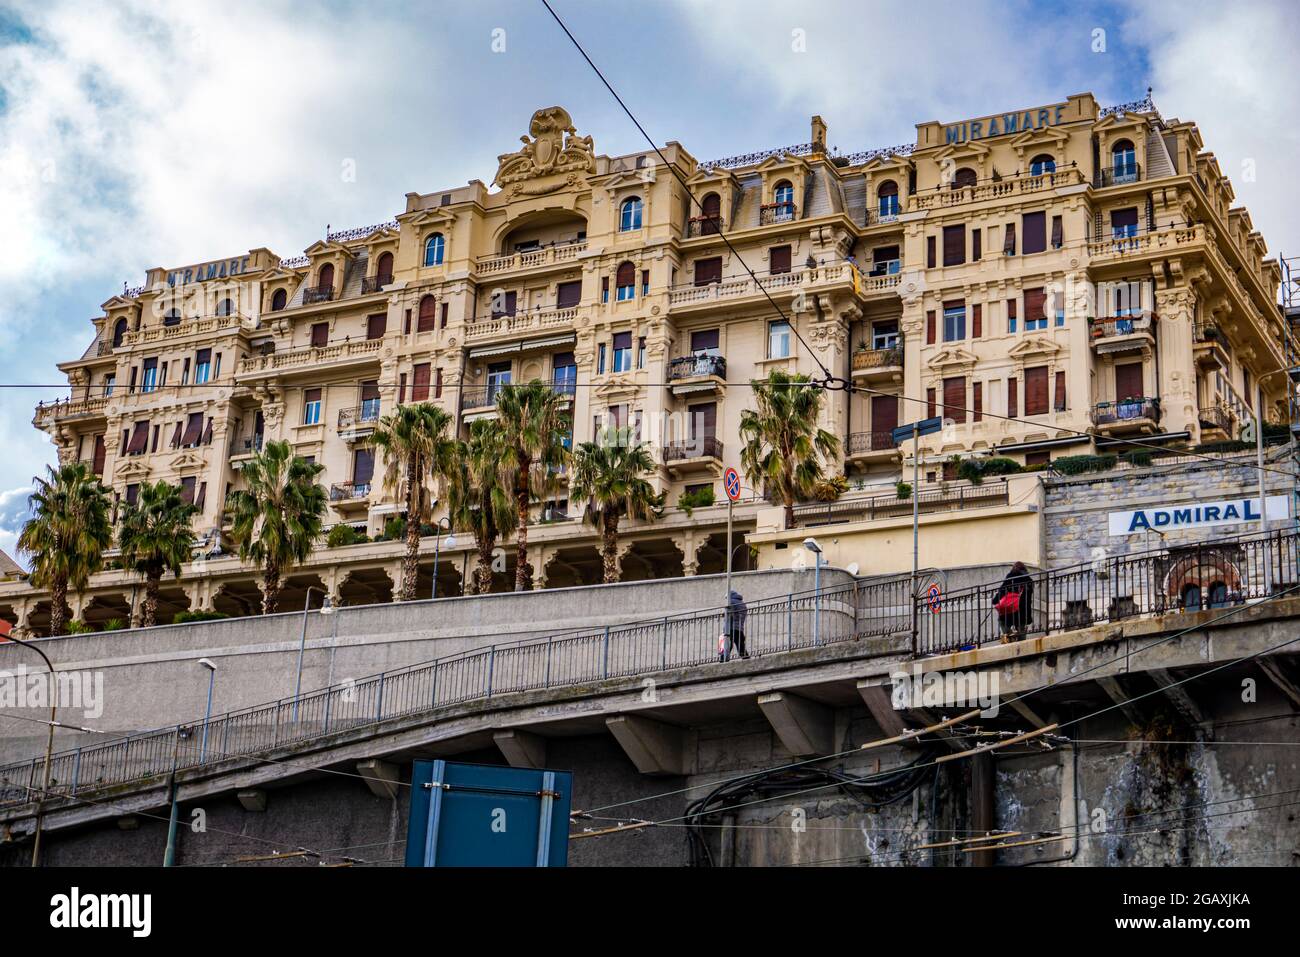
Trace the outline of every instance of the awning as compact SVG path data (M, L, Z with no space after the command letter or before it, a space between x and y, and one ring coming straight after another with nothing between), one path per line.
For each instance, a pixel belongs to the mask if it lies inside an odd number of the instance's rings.
M471 359L489 357L539 349L576 344L576 333L567 335L530 340L525 340L495 345L478 347L468 351L467 357Z
M993 451L999 453L1022 452L1054 448L1087 443L1091 438L1086 435L1072 435L1063 437L1029 442L1014 443L995 446Z
M508 354L521 351L522 343L517 342L502 345L482 347L476 349L472 349L468 352L467 357L473 359Z
M1188 440L1192 435L1188 430L1180 432L1138 436L1133 438L1097 438L1095 443L1097 448L1113 447L1119 445L1156 443L1160 444L1172 441Z

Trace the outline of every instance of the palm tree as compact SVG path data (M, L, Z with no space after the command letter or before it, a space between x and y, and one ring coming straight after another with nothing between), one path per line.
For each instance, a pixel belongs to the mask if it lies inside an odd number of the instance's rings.
M655 465L646 445L633 440L631 428L605 430L604 441L582 443L574 452L570 491L573 500L585 503L585 517L602 535L603 582L612 583L619 581L618 552L619 523L623 516L650 521L662 514L664 495L655 493L645 475L654 471Z
M504 433L498 421L479 419L470 424L468 441L457 443L448 477L449 514L454 526L469 530L474 536L478 558L471 582L466 585L466 594L486 594L491 590L493 552L499 537L512 529L518 518L511 491L501 480L500 460L505 448Z
M816 482L823 477L822 458L838 456L840 443L833 434L816 426L824 396L822 390L806 375L793 375L781 370L772 370L767 379L753 382L754 408L742 411L738 430L744 444L739 459L749 481L779 494L785 510L785 528L794 526L794 501L810 495Z
M28 500L34 516L26 522L17 542L18 548L31 557L31 583L37 587L48 587L51 594L50 635L62 635L66 628L66 602L69 586L78 591L84 588L90 575L102 567L102 554L113 542L107 494L98 479L84 463L61 465L57 470L47 466L47 478L33 478L35 490Z
M434 403L423 402L398 406L396 410L381 419L373 435L374 445L382 451L386 467L384 483L386 488L395 492L404 486L406 501L403 578L397 600L410 601L416 597L416 591L421 525L431 520L435 498L429 484L430 477L444 475L449 467L455 442L451 436L452 416Z
M248 488L232 492L226 502L233 518L231 535L238 542L240 560L257 562L263 569L263 612L270 615L276 611L283 578L293 566L306 560L320 535L327 499L325 489L315 480L324 467L296 455L288 441L271 441L243 465L241 474Z
M190 558L193 542L191 518L199 510L196 506L182 500L182 488L160 480L156 483L141 483L136 503L127 505L119 520L118 542L124 567L131 568L145 576L145 596L141 612L141 627L155 626L160 582L166 570L180 577L182 564Z
M534 497L541 498L553 480L554 468L563 464L566 458L570 420L561 395L545 383L535 380L525 384L510 384L501 388L496 397L497 412L505 435L505 451L501 460L501 467L508 486L512 488L518 514L516 524L517 544L515 592L526 590L531 584L530 566L527 560L527 531L530 504Z

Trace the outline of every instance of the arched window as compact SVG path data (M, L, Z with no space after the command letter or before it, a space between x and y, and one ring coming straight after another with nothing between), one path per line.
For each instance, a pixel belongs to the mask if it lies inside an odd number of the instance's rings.
M616 301L622 301L635 299L635 267L633 263L625 261L619 265L616 275Z
M878 204L878 210L881 220L887 220L896 217L900 212L900 207L897 183L892 180L886 180L880 184L877 190Z
M1210 608L1218 608L1225 607L1229 604L1228 595L1228 588L1225 582L1221 581L1215 581L1209 586L1208 597L1208 604Z
M224 298L219 303L216 312L217 316L230 316L233 312L233 304L231 298Z
M163 316L163 325L168 327L177 325L182 321L178 309L172 308ZM119 325L124 333L125 331L125 320L120 320ZM115 335L115 345L118 344L116 334Z
M1032 159L1030 165L1030 172L1032 176L1037 176L1047 173L1055 172L1056 166L1054 157L1049 154L1040 154Z
M115 323L113 332L112 345L114 349L121 346L125 335L129 329L126 318L121 318Z
M332 264L326 263L319 269L317 287L321 290L332 290L334 283L334 268Z
M952 190L975 186L977 182L977 176L976 171L968 167L964 167L957 170L951 184Z
M444 262L445 240L441 233L435 233L426 238L424 249L424 267L440 265Z
M271 311L278 311L284 309L287 303L287 291L284 289L277 289L272 296L271 305Z
M718 193L709 193L701 200L702 214L702 234L714 234L720 231L721 225L720 213L721 199Z
M775 220L780 221L790 220L794 218L794 187L789 181L780 181L774 189L774 204Z
M380 286L386 285L392 282L393 272L393 256L391 252L385 252L378 257L376 271L376 277L377 281Z
M1113 183L1123 183L1136 181L1138 172L1134 144L1129 140L1123 139L1116 142L1111 148L1112 162L1111 170Z
M420 301L418 311L417 332L435 331L436 327L436 311L437 303L434 295L424 295Z
M637 197L632 197L622 201L619 226L619 231L630 231L642 228L642 216L643 204L641 199Z
M1201 604L1201 589L1196 583L1189 583L1184 587L1181 595L1183 608L1191 610L1200 608Z

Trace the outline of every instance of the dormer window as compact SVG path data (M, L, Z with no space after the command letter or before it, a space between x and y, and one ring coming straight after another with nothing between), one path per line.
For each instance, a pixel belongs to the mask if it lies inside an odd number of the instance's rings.
M232 315L233 311L233 304L231 298L223 298L217 306L216 315L222 317L226 317Z
M775 186L774 193L774 222L793 220L795 211L794 204L794 187L789 181L782 181Z
M181 321L181 317L179 311L173 307L163 316L163 326L168 327L178 325ZM118 325L124 334L126 328L125 320L120 320ZM120 345L120 339L115 331L114 346Z
M439 233L434 233L426 239L424 249L424 257L423 262L425 267L441 265L444 261L445 243L444 237Z
M118 348L123 344L124 337L128 330L128 324L126 318L121 318L115 323L113 332L112 343L113 348Z
M284 309L287 303L287 291L284 289L277 289L273 294L271 302L271 311L278 311Z
M637 197L632 197L624 200L621 206L619 231L626 231L638 230L642 228L642 218L643 204L641 199Z
M879 219L883 222L895 220L900 212L900 206L897 183L891 180L887 180L880 184L877 190Z
M381 287L392 283L393 275L393 254L390 252L384 252L378 258L376 268L376 278L377 284Z
M964 167L957 170L953 178L951 185L951 189L955 190L975 186L977 182L977 176L976 171L968 167Z
M1114 144L1111 151L1112 161L1111 165L1112 183L1115 184L1135 182L1138 178L1138 171L1135 148L1131 140L1123 139Z
M1055 158L1048 154L1040 154L1032 159L1030 165L1030 174L1033 176L1039 176L1045 173L1053 173L1056 169Z

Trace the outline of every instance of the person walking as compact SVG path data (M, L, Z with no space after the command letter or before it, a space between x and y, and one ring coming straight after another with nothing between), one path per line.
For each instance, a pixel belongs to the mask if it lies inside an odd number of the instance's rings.
M1024 637L1031 620L1034 582L1023 562L1017 561L1012 566L991 601L998 615L1002 642Z
M742 596L733 589L729 594L725 618L725 629L724 633L727 647L722 650L722 660L727 660L733 652L738 652L740 658L748 658L745 642L745 626L747 618L747 606Z

